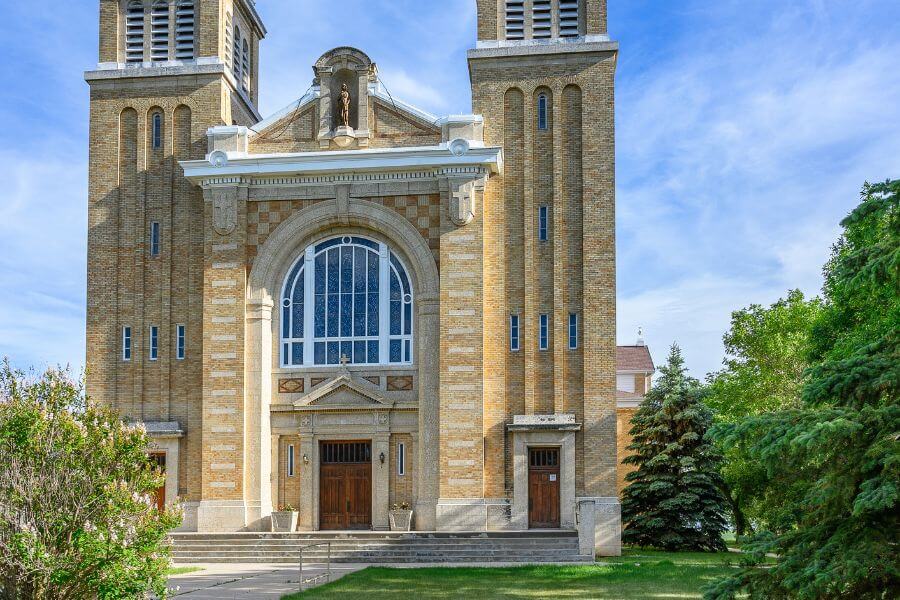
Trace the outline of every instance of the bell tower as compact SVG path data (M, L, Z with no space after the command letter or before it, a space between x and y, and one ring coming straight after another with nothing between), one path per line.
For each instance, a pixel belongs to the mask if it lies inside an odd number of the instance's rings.
M244 502L241 484L220 485L203 469L187 467L200 464L203 427L204 346L208 346L203 320L204 283L211 264L204 241L206 209L202 192L185 180L179 161L204 158L207 148L207 129L223 125L243 127L258 123L258 48L266 32L252 0L99 0L99 62L84 76L90 87L89 180L88 219L87 393L136 422L144 423L165 458L167 502L180 497L186 509L185 527L195 527L199 501ZM235 458L221 457L221 461L240 465L243 449L238 435L236 441L220 444L234 449Z
M494 284L484 289L485 355L497 355L499 363L484 380L484 422L485 498L511 498L512 525L517 528L528 528L527 483L527 447L536 442L565 449L574 430L574 473L562 475L561 494L576 504L581 523L594 522L597 552L612 555L620 553L620 521L616 482L616 313L614 87L618 45L607 34L607 0L478 0L478 44L468 54L474 113L483 115L485 143L504 147L503 177L491 179L485 192L484 243ZM454 499L452 485L443 485L441 498ZM510 328L515 327L516 348L510 349ZM573 507L565 499L563 521Z

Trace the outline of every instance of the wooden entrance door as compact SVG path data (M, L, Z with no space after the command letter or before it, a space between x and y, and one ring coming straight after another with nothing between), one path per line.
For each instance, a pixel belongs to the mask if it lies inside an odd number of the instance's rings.
M560 480L559 448L529 448L529 528L560 528Z
M371 484L372 474L370 442L323 442L320 447L320 529L325 530L364 530L371 529Z
M166 487L164 479L162 486L157 489L154 493L154 502L161 513L165 508ZM166 453L150 453L150 463L155 465L164 475L166 471Z

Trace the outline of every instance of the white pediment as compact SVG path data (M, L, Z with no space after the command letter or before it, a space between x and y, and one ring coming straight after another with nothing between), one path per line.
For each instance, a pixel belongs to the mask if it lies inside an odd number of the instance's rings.
M294 403L294 407L312 409L319 407L326 409L342 408L353 409L383 409L393 407L393 402L386 401L376 388L370 384L353 378L349 373L344 373L339 376L321 385Z

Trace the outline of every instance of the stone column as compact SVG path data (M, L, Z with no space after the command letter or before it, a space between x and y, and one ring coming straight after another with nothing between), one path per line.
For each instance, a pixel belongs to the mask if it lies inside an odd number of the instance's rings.
M389 513L389 479L391 462L389 458L390 451L389 434L380 433L372 437L372 459L373 475L372 498L372 530L390 530ZM381 462L380 457L383 453L386 462ZM379 418L387 413L378 413L377 418ZM380 424L375 427L381 428Z
M300 499L298 529L302 531L314 531L318 529L318 524L315 520L316 516L315 504L317 500L318 491L315 474L317 460L314 455L314 441L310 424L310 418L307 414L301 417L301 425L299 449L300 485Z
M272 340L272 315L273 303L270 298L249 306L246 317L247 339L245 354L245 369L248 374L245 395L245 467L244 472L245 492L248 514L248 525L253 529L268 530L272 508L271 482L272 464L270 403L272 392L271 388Z
M417 463L416 476L415 513L416 529L422 531L434 531L436 527L436 508L439 495L440 428L439 355L440 325L439 301L436 297L427 298L423 297L418 300L418 315L419 339L423 341L418 346L419 384L418 431L419 440L414 456Z

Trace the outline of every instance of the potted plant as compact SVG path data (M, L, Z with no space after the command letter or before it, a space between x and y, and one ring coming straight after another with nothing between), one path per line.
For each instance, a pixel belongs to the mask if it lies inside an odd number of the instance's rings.
M271 528L273 532L292 532L296 531L299 513L296 509L289 504L281 506L279 510L272 513L271 520Z
M390 514L390 523L391 531L402 531L409 532L411 527L413 512L410 507L409 503L404 502L391 505Z

